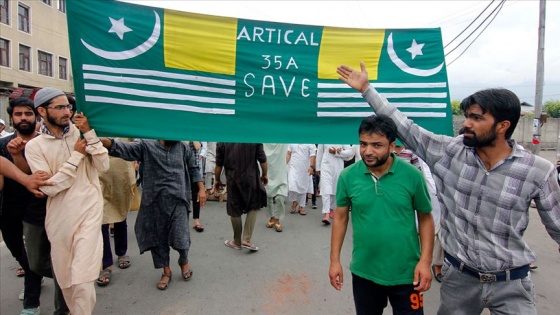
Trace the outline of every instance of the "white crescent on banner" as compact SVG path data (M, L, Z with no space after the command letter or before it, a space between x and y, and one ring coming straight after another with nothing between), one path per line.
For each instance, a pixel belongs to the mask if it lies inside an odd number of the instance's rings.
M434 68L428 69L423 69L413 68L409 66L403 61L398 57L394 49L393 44L392 33L388 36L387 43L387 51L389 55L392 62L400 69L405 72L413 75L418 76L424 77L431 76L439 72L443 68L444 63L442 63L438 66Z
M81 40L82 44L90 51L96 55L103 58L113 60L124 60L133 58L138 56L142 54L152 48L158 40L161 32L160 19L159 15L154 10L155 18L155 23L153 31L151 35L145 42L134 48L129 50L112 52L113 51L108 51L97 48L90 45L82 39Z

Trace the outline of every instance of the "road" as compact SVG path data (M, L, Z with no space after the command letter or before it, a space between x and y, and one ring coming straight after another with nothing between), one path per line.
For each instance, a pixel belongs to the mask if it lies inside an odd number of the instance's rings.
M247 250L238 251L225 247L223 241L232 237L231 225L225 209L225 203L209 202L206 208L202 209L201 220L205 227L204 233L197 233L191 228L192 246L189 255L194 272L192 281L182 281L177 263L178 255L172 251L172 263L173 279L167 291L160 291L156 287L161 271L153 269L150 253L140 255L133 231L136 212L129 215L129 254L132 260L132 266L124 271L114 266L112 282L109 286L102 288L96 286L97 302L94 314L312 314L354 314L351 285L351 279L348 267L351 257L351 226L348 231L342 254L342 262L345 269L345 282L341 291L334 290L330 285L328 277L330 237L330 227L322 225L320 210L307 209L308 215L287 214L283 222L284 231L279 233L265 227L266 216L263 210L259 215L252 240L261 248L258 252L252 253ZM560 275L557 271L560 264L560 255L556 244L545 231L535 209L530 208L530 224L524 237L538 255L538 268L532 275L538 297L537 307L540 315L557 314L560 307ZM20 314L22 303L16 298L23 286L23 278L15 277L15 271L18 266L3 243L0 247L0 315ZM42 314L53 314L53 287L52 280L46 279L41 299ZM439 284L434 281L431 290L425 294L425 314L435 314L439 303ZM551 161L556 155L549 152ZM392 313L387 309L384 314Z

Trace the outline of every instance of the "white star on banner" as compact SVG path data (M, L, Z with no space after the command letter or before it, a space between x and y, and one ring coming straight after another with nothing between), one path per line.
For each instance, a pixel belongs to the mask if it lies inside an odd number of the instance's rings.
M124 18L117 20L114 19L110 17L109 18L111 22L112 26L108 32L111 33L116 33L118 37L122 40L123 40L124 33L129 32L133 30L124 25Z
M411 53L411 57L413 61L417 55L423 55L422 49L424 45L425 44L419 44L413 39L412 43L410 48L406 49L407 51Z

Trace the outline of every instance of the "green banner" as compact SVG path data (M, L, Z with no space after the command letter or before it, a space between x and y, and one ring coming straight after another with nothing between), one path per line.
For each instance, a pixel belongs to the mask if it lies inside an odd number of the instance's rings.
M360 94L337 79L336 67L343 64L358 68L362 59L367 66L372 85L390 101L417 123L436 133L452 135L452 120L446 71L440 29L358 29L290 24L212 16L137 5L114 1L83 0L67 2L67 12L73 75L78 108L88 116L91 124L100 135L176 140L195 139L207 141L280 143L356 143L359 122L373 113Z

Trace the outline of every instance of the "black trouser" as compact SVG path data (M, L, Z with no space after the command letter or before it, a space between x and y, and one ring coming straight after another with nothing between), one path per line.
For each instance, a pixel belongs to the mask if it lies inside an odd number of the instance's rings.
M32 273L40 276L38 281L39 289L40 291L41 277L46 277L53 278L54 286L54 299L55 309L54 314L59 315L68 314L69 310L64 299L63 294L56 280L56 278L52 270L52 264L50 255L51 247L44 227L23 221L23 232L25 236L28 253L27 255L30 269Z
M374 314L383 315L383 310L387 305L388 298L395 315L423 315L423 295L419 292L414 290L413 284L389 286L380 285L370 280L364 279L352 273L352 282L354 299L356 310L356 314L360 315L365 314L369 315Z
M25 272L24 281L24 294L23 309L40 307L41 281L42 277L34 272L29 268L29 264L23 238L23 225L21 217L1 216L0 219L0 228L6 246L10 251L12 255L18 262Z
M193 214L193 219L199 219L200 217L200 203L201 202L197 201L199 191L198 182L193 182L191 185L191 191Z
M115 253L118 257L126 255L127 251L128 242L127 235L127 223L126 219L123 221L114 223L114 237ZM114 262L111 247L110 235L109 230L109 224L103 224L101 228L103 239L103 244L104 248L102 262L102 268L104 269L108 267L113 265Z

